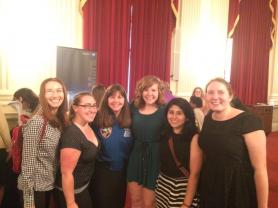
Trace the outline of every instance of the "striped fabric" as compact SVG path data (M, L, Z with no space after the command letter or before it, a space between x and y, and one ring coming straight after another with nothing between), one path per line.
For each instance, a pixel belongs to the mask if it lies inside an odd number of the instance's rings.
M156 199L156 207L159 208L180 208L183 202L187 186L188 179L184 177L176 178L172 178L160 173L160 174L157 180L156 191L155 189ZM194 198L191 208L199 208L199 202L197 198Z

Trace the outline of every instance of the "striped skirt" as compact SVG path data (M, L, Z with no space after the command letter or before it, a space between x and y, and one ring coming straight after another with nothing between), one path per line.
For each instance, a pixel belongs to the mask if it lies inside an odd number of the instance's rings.
M160 173L158 179L157 178L157 183L155 191L156 197L156 207L159 208L180 208L184 200L185 195L187 188L188 181L189 180L184 177L176 178L172 178ZM191 208L199 208L199 198L195 197L191 206Z

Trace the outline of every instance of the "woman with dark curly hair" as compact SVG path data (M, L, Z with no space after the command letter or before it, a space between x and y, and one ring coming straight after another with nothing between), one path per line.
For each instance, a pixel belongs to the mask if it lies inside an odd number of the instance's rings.
M161 161L160 173L157 182L156 191L156 204L158 208L174 208L199 207L198 200L195 196L202 162L202 153L198 145L198 139L197 128L195 124L195 118L193 110L188 102L182 98L175 98L169 102L165 110L165 117L167 121L167 126L161 137L160 151ZM176 165L180 163L180 166Z

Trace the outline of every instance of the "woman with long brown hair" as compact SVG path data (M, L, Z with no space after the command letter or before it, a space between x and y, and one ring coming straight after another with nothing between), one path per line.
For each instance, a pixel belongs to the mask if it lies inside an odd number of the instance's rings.
M41 83L40 90L39 101L40 103L35 114L27 123L23 128L23 140L22 157L21 172L18 179L18 187L23 193L24 207L35 207L46 208L49 206L51 193L54 188L54 184L57 164L57 155L58 145L62 130L64 129L67 120L66 116L67 106L66 90L62 81L56 78L48 78Z
M126 172L127 164L133 140L130 129L131 123L131 118L129 106L125 90L120 84L114 84L108 87L101 102L96 124L94 128L95 128L101 147L99 159L96 164L96 169L92 180L91 189L93 203L93 207L104 208L110 207L117 208L124 208L126 188Z

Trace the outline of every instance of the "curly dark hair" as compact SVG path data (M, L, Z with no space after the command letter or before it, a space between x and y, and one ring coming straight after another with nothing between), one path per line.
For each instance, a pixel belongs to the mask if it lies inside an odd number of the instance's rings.
M185 135L185 138L189 137L190 138L191 138L198 132L195 121L195 117L194 112L192 108L186 99L182 98L174 98L168 103L165 109L165 117L167 125L165 130L163 134L167 136L173 134L173 130L168 121L167 116L168 112L171 107L175 105L179 107L183 112L186 118L182 131L182 134Z

